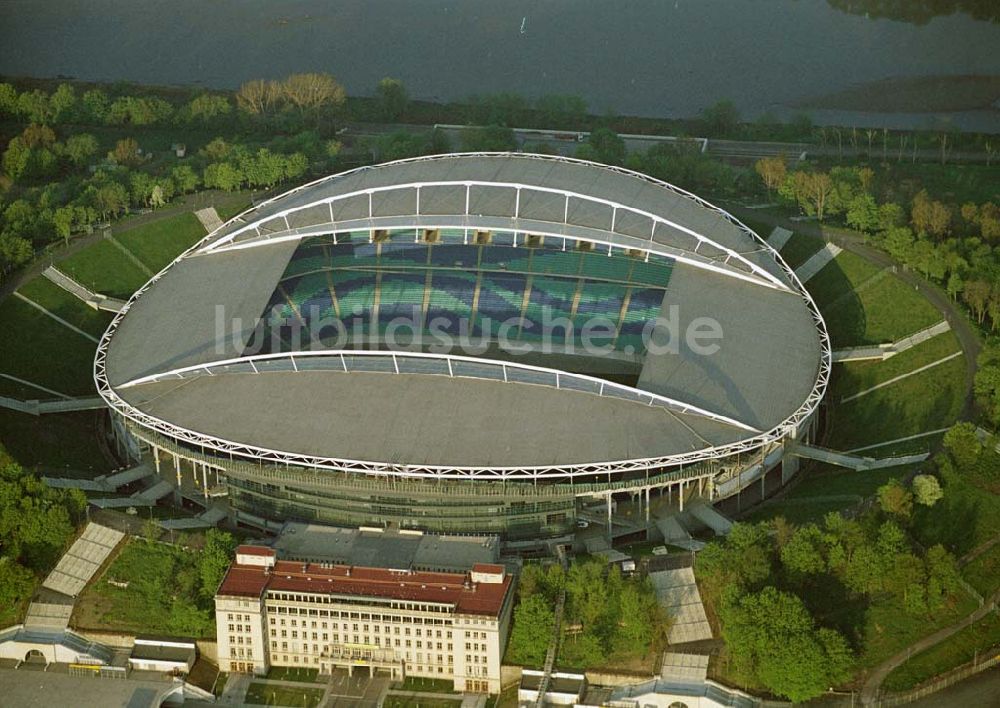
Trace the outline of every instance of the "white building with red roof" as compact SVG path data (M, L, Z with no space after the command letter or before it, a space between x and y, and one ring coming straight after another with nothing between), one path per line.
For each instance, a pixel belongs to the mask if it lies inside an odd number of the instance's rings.
M453 680L455 690L497 693L500 689L500 664L510 625L513 603L512 578L502 565L477 563L466 573L421 572L280 560L269 547L241 545L215 597L219 662L222 671L265 674L271 666L314 668L324 675L339 669L365 668L369 673L383 672L401 681L407 675Z

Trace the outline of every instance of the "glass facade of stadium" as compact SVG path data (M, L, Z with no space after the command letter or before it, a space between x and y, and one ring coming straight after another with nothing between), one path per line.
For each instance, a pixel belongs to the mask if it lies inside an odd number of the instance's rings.
M766 474L779 471L782 482L797 470L797 460L784 454L788 441L773 444L764 450L667 470L655 469L613 475L597 473L578 479L535 483L413 479L367 476L345 472L225 459L178 443L127 421L122 421L137 456L153 460L162 475L178 477L178 489L188 488L191 497L200 501L203 491L224 489L238 521L265 528L268 520L298 520L346 527L390 525L399 528L445 533L498 534L510 541L543 539L571 534L585 509L594 511L589 518L603 517L609 499L634 502L640 514L662 498L716 500L734 495L753 485L759 485Z

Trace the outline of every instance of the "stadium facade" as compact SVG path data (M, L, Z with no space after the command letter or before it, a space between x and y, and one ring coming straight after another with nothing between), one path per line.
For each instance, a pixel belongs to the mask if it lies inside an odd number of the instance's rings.
M541 155L476 153L425 157L366 167L321 179L266 201L232 219L175 260L134 295L104 335L95 360L96 384L135 454L151 454L162 475L192 467L207 489L210 473L245 521L296 519L345 526L386 525L446 532L489 532L514 540L556 536L572 530L582 509L599 502L611 515L616 500L632 500L648 518L652 496L697 494L713 499L730 495L782 462L788 444L809 434L831 370L829 338L813 300L775 250L730 214L681 189L623 169Z

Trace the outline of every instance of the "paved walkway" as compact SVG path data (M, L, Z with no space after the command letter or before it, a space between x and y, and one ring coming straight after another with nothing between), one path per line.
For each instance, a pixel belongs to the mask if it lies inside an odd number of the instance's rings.
M903 442L941 434L946 432L951 428L940 429L908 436L848 450L844 452L851 453L855 453Z
M793 232L777 225L773 230L769 237L767 239L768 243L776 250L780 251L786 244L791 237Z
M877 705L877 698L885 678L896 668L913 656L942 642L959 631L983 618L995 609L997 601L1000 600L1000 590L990 597L988 602L957 622L939 630L917 641L884 662L874 669L865 682L861 694L861 703L866 706Z
M949 331L951 327L947 321L943 321L892 343L873 346L866 346L840 349L832 352L832 362L871 360L884 360L906 351L932 338Z
M925 453L881 458L864 457L828 449L819 446L796 443L788 449L790 453L799 457L815 460L855 470L854 471L879 469L898 466L924 461L929 457L929 453Z
M828 243L795 270L796 275L802 283L806 283L835 258L843 249L832 243Z
M195 211L194 213L206 230L208 234L223 226L223 222L214 207L208 207Z
M45 278L91 307L115 313L119 312L124 308L125 302L93 291L81 284L71 277L54 266L49 266L40 274Z
M929 370L963 355L959 351L911 371L892 378L850 396L842 397L841 403L849 402L865 396L875 391Z

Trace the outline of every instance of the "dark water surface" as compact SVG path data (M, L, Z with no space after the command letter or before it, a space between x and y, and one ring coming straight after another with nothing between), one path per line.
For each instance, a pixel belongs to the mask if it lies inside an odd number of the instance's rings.
M42 77L70 76L82 79L234 87L245 80L311 70L331 72L354 94L370 93L378 79L389 74L403 79L414 98L455 99L478 93L514 91L530 96L548 93L574 93L586 97L593 111L688 117L720 99L732 99L746 116L770 111L787 117L799 104L851 87L889 78L946 75L1000 75L1000 25L957 14L934 18L925 25L847 14L820 0L221 0L0 0L0 74Z

